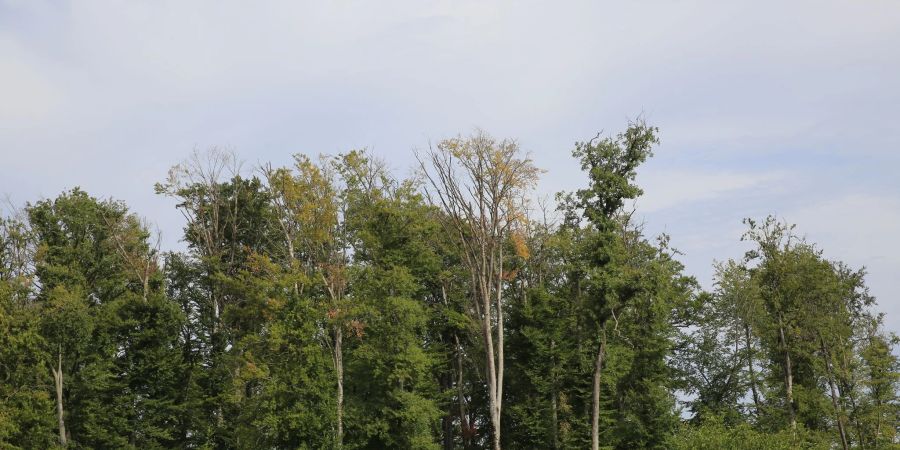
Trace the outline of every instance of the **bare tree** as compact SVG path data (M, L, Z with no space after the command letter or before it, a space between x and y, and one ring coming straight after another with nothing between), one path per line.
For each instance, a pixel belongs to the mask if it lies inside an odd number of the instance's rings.
M540 172L527 157L521 157L518 144L511 140L497 141L485 133L478 130L472 137L447 139L416 157L431 189L425 188L429 199L443 208L449 220L446 225L451 232L458 237L469 272L475 312L480 323L485 354L493 449L500 450L500 425L502 408L504 361L504 324L502 290L505 274L503 269L504 245L512 226L525 219L521 200L526 192L535 185Z
M229 255L220 255L226 240L227 228L232 228L232 235L236 235L237 219L239 212L238 194L232 195L233 200L229 200L222 187L228 179L239 175L242 166L233 151L217 147L213 147L205 151L195 150L188 159L170 169L165 183L156 183L155 188L156 192L179 200L178 208L187 222L186 232L193 243L201 258L210 259L217 257L226 258L233 263L235 257L233 245ZM218 328L218 323L224 307L224 297L215 292L210 292L214 319L214 333Z

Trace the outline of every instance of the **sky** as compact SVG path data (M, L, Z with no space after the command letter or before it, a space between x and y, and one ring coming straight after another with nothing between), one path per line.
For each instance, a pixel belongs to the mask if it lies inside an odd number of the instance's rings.
M98 197L119 199L158 225L166 248L178 248L183 221L172 200L155 195L152 186L193 150L217 146L235 150L249 169L266 162L286 166L294 153L317 155L368 147L401 176L412 171L413 149L480 128L499 138L515 138L545 172L539 186L540 197L582 187L587 180L570 154L575 142L621 131L638 115L660 129L661 144L637 177L646 194L635 205L648 234L668 233L689 273L711 288L713 261L744 256L742 218L773 215L797 225L797 232L820 246L826 257L868 269L867 280L891 331L900 332L900 39L900 2L895 0L837 1L493 1L108 1L0 0L0 193L19 206L79 186Z

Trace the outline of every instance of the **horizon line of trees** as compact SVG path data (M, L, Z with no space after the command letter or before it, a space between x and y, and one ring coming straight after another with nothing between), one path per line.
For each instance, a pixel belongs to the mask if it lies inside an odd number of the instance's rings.
M247 174L234 154L217 149L194 153L154 187L158 194L174 199L185 219L183 251L164 251L149 225L120 201L98 199L77 188L0 216L0 448L396 449L607 448L623 449L898 448L900 362L894 353L899 338L886 330L865 283L865 271L825 257L821 249L796 235L792 226L772 218L745 221L751 252L716 264L715 289L704 291L678 260L667 236L647 236L626 206L643 193L634 177L659 143L658 130L637 119L621 133L576 143L573 153L586 175L583 189L557 194L555 204L529 202L541 172L513 140L498 140L481 131L445 140L416 154L419 171L410 178L398 178L365 149L314 159L298 153L291 167L262 166Z

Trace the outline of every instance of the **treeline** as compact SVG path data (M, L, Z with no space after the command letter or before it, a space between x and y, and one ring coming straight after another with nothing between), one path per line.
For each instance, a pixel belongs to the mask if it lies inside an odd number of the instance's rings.
M705 292L684 271L666 237L646 237L627 205L643 193L634 183L636 172L658 143L656 129L638 121L618 135L577 143L573 153L584 169L584 189L558 195L555 205L528 202L540 172L513 142L479 134L446 140L417 154L418 175L400 180L364 150L318 159L296 154L294 166L242 169L232 153L215 150L197 153L174 168L155 191L174 199L185 220L185 252L163 252L149 226L119 201L96 199L78 188L9 213L0 223L0 448L474 449L479 448L896 448L899 409L896 337L886 332L864 283L864 272L825 258L821 251L778 221L749 222L745 238L754 248L744 257L718 264L714 292Z

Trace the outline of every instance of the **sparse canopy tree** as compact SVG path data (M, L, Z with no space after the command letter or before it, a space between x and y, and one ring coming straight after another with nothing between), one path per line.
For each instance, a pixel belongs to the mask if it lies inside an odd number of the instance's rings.
M498 450L501 444L501 424L504 372L504 317L503 284L508 274L504 271L504 245L513 226L525 218L521 204L525 194L536 183L539 171L528 158L522 157L517 143L510 140L497 141L482 131L470 137L448 139L418 156L421 168L432 188L427 190L433 202L441 206L448 217L447 229L457 237L463 249L464 260L470 274L474 306L481 328L486 364L485 368L490 412L493 449Z

